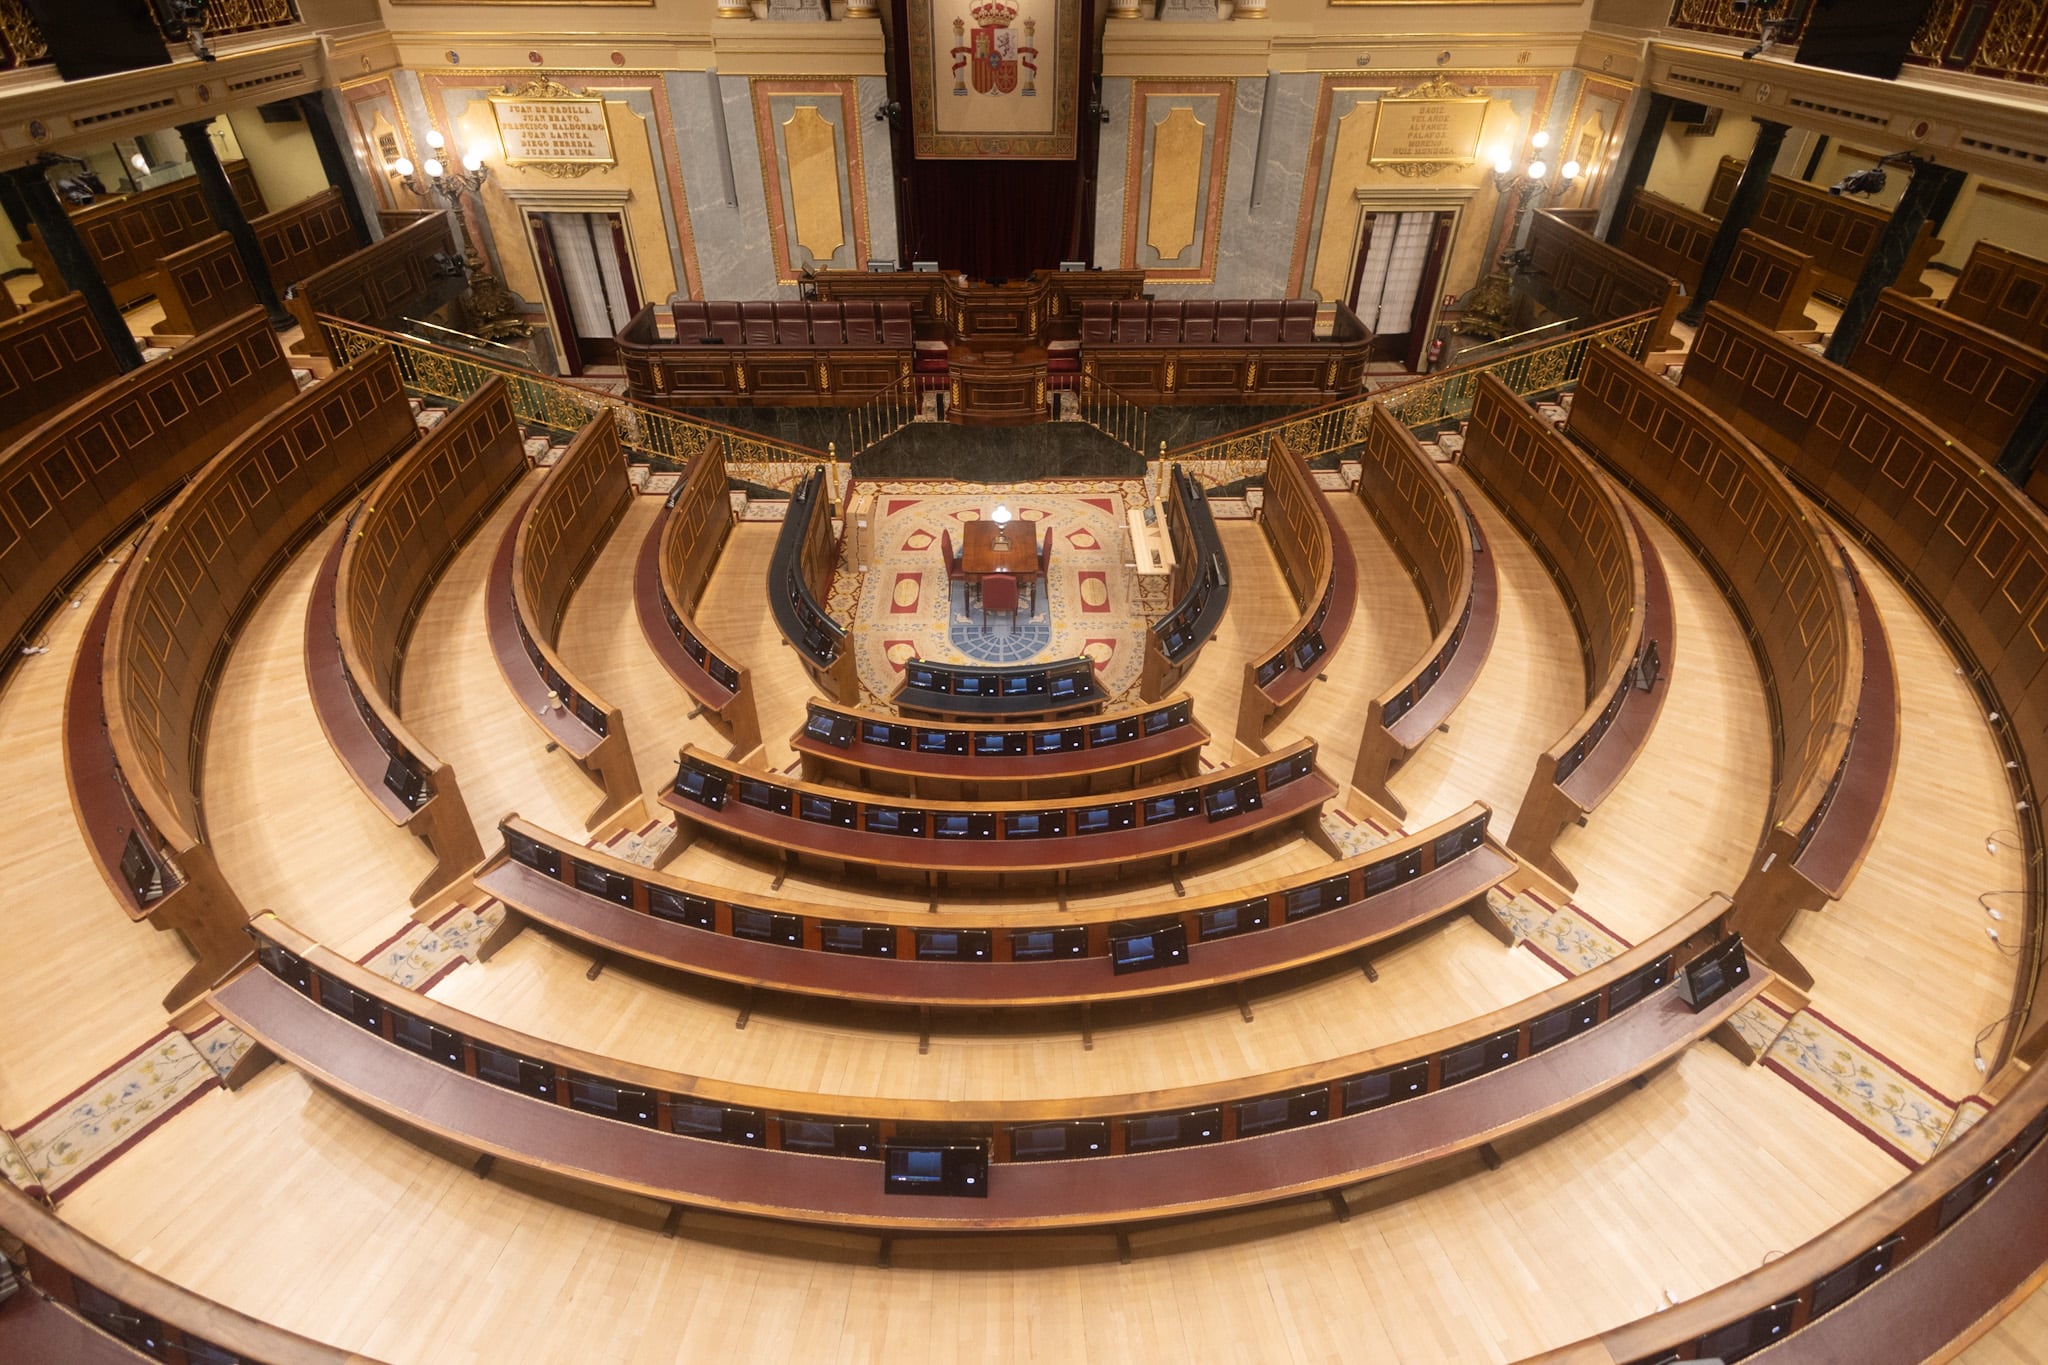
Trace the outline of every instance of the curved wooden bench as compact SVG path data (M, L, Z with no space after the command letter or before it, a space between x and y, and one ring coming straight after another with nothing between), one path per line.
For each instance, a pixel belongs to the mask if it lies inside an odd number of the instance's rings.
M1738 235L1737 244L1715 296L1716 300L1774 330L1797 334L1800 341L1819 341L1816 321L1807 314L1819 272L1811 256L1777 242L1746 227Z
M1108 699L1098 685L1096 663L1085 654L1063 659L1004 665L940 662L914 656L903 663L901 679L887 701L906 716L947 721L1008 721L1021 724L1062 717L1077 719L1101 711Z
M693 615L735 521L724 458L724 440L714 434L690 463L643 545L635 571L635 610L648 645L697 705L697 713L708 714L732 742L735 758L752 753L762 743L754 685L748 668L735 662L730 652L715 649L695 622Z
M1981 239L1973 247L1952 290L1943 303L1944 309L2036 350L2048 351L2048 262Z
M900 802L875 800L848 789L782 780L777 774L733 765L685 745L677 777L661 798L677 816L676 852L697 829L744 841L793 859L808 858L918 874L933 883L947 874L1057 873L1165 859L1175 866L1189 853L1211 850L1243 836L1297 822L1319 843L1324 837L1316 820L1336 786L1314 767L1316 742L1303 738L1252 765L1132 790L1112 800L1073 804L1033 802Z
M1513 277L1516 296L1535 303L1541 314L1518 319L1525 328L1554 319L1574 319L1579 327L1614 321L1647 311L1655 314L1641 348L1646 354L1671 348L1671 327L1679 312L1685 291L1679 280L1618 246L1605 242L1553 210L1540 210L1531 215L1527 243L1531 268Z
M332 375L270 413L202 468L141 542L111 602L102 665L102 698L113 759L135 807L136 830L114 875L132 886L153 875L169 888L149 915L172 914L199 962L166 998L169 1009L193 999L247 951L238 931L247 917L205 843L199 759L218 675L240 624L268 581L331 514L417 435L393 359L381 350Z
M2048 355L1928 301L1886 288L1880 296L1845 366L1956 438L1988 462L1995 464L2048 376Z
M820 691L834 701L852 705L862 696L846 627L831 617L826 607L838 548L832 530L825 469L815 469L792 494L771 560L767 584L771 614L786 643L796 650L804 668Z
M1847 299L1890 219L1890 209L1847 196L1833 195L1823 186L1776 174L1770 176L1753 223L1754 230L1779 244L1811 256L1818 271L1818 286L1834 299ZM1915 238L1897 275L1906 293L1918 295L1930 292L1920 281L1928 265L1946 244L1934 235L1936 225L1930 219ZM1725 154L1721 159L1703 205L1707 215L1724 218L1746 162Z
M1685 947L1721 920L1727 901L1715 897L1655 938L1582 976L1513 1006L1422 1037L1273 1073L1163 1091L1024 1101L883 1100L775 1090L683 1075L558 1046L411 993L305 939L267 913L254 923L259 965L211 993L210 1002L268 1053L407 1125L528 1166L685 1205L809 1222L886 1229L978 1231L1114 1224L1235 1207L1325 1190L1436 1160L1569 1111L1658 1066L1719 1027L1769 980L1759 967L1696 1013L1671 984ZM983 1197L891 1198L876 1159L894 1140L974 1144L988 1163Z
M1652 270L1679 280L1688 294L1695 291L1711 245L1719 226L1718 220L1648 189L1635 190L1620 213L1611 244Z
M1168 542L1173 558L1169 582L1170 609L1148 628L1139 692L1146 701L1157 701L1178 687L1221 621L1229 600L1229 564L1205 493L1196 479L1175 463L1168 477L1168 493L1163 505Z
M1843 1361L1915 1361L1950 1358L1948 1348L1968 1343L2027 1291L2048 1255L2048 1074L2028 1075L1998 1107L1904 1180L1826 1233L1745 1275L1663 1311L1533 1359L1527 1365L1613 1365L1617 1362L1701 1359L1755 1350L1741 1359L1778 1365L1829 1365Z
M192 335L258 303L256 293L229 234L219 233L164 257L156 272L155 292L165 316L152 330L152 336ZM359 246L338 188L330 188L250 221L272 285L281 292L307 276L346 257Z
M830 915L814 902L751 896L736 901L729 890L656 872L563 839L514 815L501 822L506 846L475 879L478 888L506 904L507 920L481 951L486 958L532 920L584 943L685 972L776 991L928 1008L994 1008L1098 1002L1177 992L1266 975L1330 957L1353 953L1465 910L1498 937L1508 937L1483 898L1515 866L1485 834L1490 811L1477 803L1427 829L1337 863L1190 901L1071 908L1050 922L1042 910L950 912L939 926L924 909L861 909ZM1115 971L1111 939L1159 931L1173 924L1186 936L1186 956L1169 971Z
M1259 518L1302 614L1289 628L1277 653L1246 662L1235 733L1238 740L1257 753L1271 727L1295 707L1321 673L1325 659L1339 647L1350 626L1356 590L1356 562L1346 534L1305 460L1276 435L1269 438L1265 474L1265 497Z
M76 294L0 317L0 413L0 451L24 437L79 396L114 379L120 372L81 295Z
M1211 735L1194 717L1192 700L1182 693L1151 706L1107 716L1032 722L938 722L907 719L816 700L808 702L806 723L789 739L806 781L845 784L894 794L965 799L1001 795L1017 798L1065 793L1099 793L1195 772L1201 750Z
M1661 513L1698 554L1741 621L1759 668L1771 714L1774 779L1768 826L1736 896L1735 923L1755 952L1803 989L1813 978L1781 942L1793 915L1838 894L1873 834L1895 759L1896 700L1882 631L1866 642L1864 619L1839 545L1808 503L1772 462L1715 411L1610 348L1595 346L1574 399L1568 430ZM1824 823L1839 821L1822 846L1854 849L1850 860L1806 858ZM1862 752L1851 801L1837 805L1854 735ZM1796 350L1748 319L1735 319L1775 347Z
M1685 390L1711 403L1780 462L1804 490L1832 511L1911 592L1960 659L1985 706L1994 739L2011 763L2016 825L2033 851L2041 848L2040 792L2048 774L2048 641L2048 515L1971 452L1886 392L1852 373L1757 329L1745 319L1709 310L1688 360ZM2048 1056L2048 1031L2031 1013L2037 972L2023 969L2016 980L2012 1037L2026 1058ZM2027 937L2038 942L2042 931L2039 859L2029 857Z
M570 597L632 497L612 413L600 411L573 440L505 532L488 573L485 622L500 671L523 710L601 786L601 798L585 821L592 832L644 815L644 799L623 716L569 670L554 648Z
M131 1263L65 1223L5 1181L0 1181L0 1231L21 1244L28 1288L0 1306L0 1342L14 1359L85 1365L120 1365L146 1358L186 1360L186 1352L212 1348L253 1365L376 1365L370 1358L318 1343L207 1299Z
M1399 820L1407 810L1390 789L1391 777L1445 721L1474 684L1491 648L1497 624L1498 580L1482 534L1460 497L1406 427L1382 406L1371 407L1362 452L1358 497L1407 566L1427 609L1434 634L1425 652L1394 684L1370 701L1351 786Z
M250 312L137 370L101 383L0 452L0 660L0 673L12 667L37 624L64 599L73 579L218 452L228 439L297 390L273 335L259 312ZM38 392L70 393L71 361L64 360L56 374L36 379ZM112 374L112 364L95 365L89 357L76 365L81 375ZM69 313L75 298L26 314ZM52 337L59 358L69 353Z
M163 256L212 235L217 229L197 177L186 177L131 194L106 198L68 214L100 277L123 309L148 296L156 286L155 270ZM21 254L37 272L40 283L30 296L32 301L56 300L71 291L38 229L32 226L20 245ZM235 198L246 216L261 216L268 208L247 160L225 161L222 167Z
M306 669L315 711L338 756L362 790L394 824L415 834L436 860L410 895L414 907L436 906L483 861L483 851L453 771L401 719L399 700L402 668L418 612L444 568L528 467L505 382L495 377L441 421L379 479L328 556L314 584L306 624Z
M1566 732L1538 756L1507 846L1568 890L1577 887L1576 878L1553 851L1557 836L1606 798L1632 765L1660 713L1675 658L1674 609L1658 554L1619 497L1591 461L1497 377L1481 376L1459 463L1543 560L1567 607L1579 637L1588 707Z

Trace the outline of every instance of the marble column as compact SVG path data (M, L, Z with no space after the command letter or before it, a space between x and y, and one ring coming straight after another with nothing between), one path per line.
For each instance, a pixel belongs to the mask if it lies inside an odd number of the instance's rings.
M374 211L366 208L355 160L349 153L336 126L331 106L335 101L331 90L324 90L297 96L297 103L311 135L328 184L339 191L358 246L367 246L381 235L374 230L377 222Z
M1623 221L1620 210L1646 182L1658 151L1674 98L1657 92L1648 92L1633 110L1623 152L1624 166L1622 173L1603 192L1600 216L1595 235L1611 243L1617 231L1616 223Z
M1925 160L1916 160L1906 189L1866 260L1824 353L1831 362L1846 363L1883 290L1894 284L1919 234L1937 205L1951 198L1966 172Z
M208 121L177 125L177 130L189 154L202 195L216 224L229 234L259 302L275 330L284 331L295 323L290 314L282 307L256 235L241 208L211 140Z
M63 205L59 202L41 164L10 169L5 174L22 199L30 219L69 288L83 296L87 308L121 371L139 368L143 362L139 346Z
M1703 317L1706 306L1713 298L1734 252L1741 231L1753 221L1763 197L1788 125L1758 118L1755 142L1707 254L1695 291L1678 320L1696 326Z

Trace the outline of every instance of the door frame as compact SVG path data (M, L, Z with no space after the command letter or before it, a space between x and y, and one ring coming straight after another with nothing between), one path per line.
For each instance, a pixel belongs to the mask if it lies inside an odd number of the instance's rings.
M1455 254L1467 217L1466 211L1479 191L1477 186L1432 185L1424 186L1377 185L1356 187L1351 194L1358 208L1351 236L1351 279L1356 282L1366 241L1366 227L1373 214L1423 212L1450 213L1451 223L1442 252L1446 267ZM1430 297L1424 332L1433 335L1439 323L1442 306L1442 273L1438 275L1436 290Z
M565 298L549 285L551 276L542 257L543 248L536 235L547 230L540 213L576 213L618 216L620 230L614 232L614 243L622 252L622 271L629 297L644 307L648 300L641 291L643 276L626 219L628 206L634 194L629 187L501 187L518 212L528 257L538 280L550 330L573 375L584 369L574 340L574 326Z

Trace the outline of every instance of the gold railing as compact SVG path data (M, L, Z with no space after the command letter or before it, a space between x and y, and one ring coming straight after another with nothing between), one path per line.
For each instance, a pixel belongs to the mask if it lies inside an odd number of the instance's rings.
M207 7L206 34L214 37L296 24L300 20L294 0L211 0ZM49 62L50 58L44 35L24 0L0 0L0 71ZM155 5L145 6L167 44L182 42L187 38L184 24L166 21Z
M890 384L875 391L846 413L847 432L846 452L849 459L856 459L869 449L915 422L921 412L924 397L923 376L912 373L900 376Z
M1142 459L1149 459L1147 435L1149 425L1147 410L1088 373L1076 376L1076 385L1072 392L1075 412L1080 420L1134 452Z
M1206 485L1217 486L1262 472L1267 445L1276 435L1306 458L1332 454L1357 444L1363 437L1368 409L1382 405L1412 430L1422 430L1469 414L1481 374L1494 374L1523 396L1545 393L1576 381L1592 345L1604 342L1640 359L1654 315L1647 312L1537 344L1480 364L1458 367L1354 398L1171 451L1167 457L1185 465L1205 466L1200 477Z
M414 394L461 401L493 378L504 378L519 419L563 432L579 431L600 409L609 409L617 419L621 444L630 455L665 469L680 468L715 440L724 441L727 466L754 466L739 476L767 483L757 467L822 464L827 453L744 430L686 417L611 395L429 345L417 339L323 316L321 323L337 363L347 363L382 346L392 349L405 387Z

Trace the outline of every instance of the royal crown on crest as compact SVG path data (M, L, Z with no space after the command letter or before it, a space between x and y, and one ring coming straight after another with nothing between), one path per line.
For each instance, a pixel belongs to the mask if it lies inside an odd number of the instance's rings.
M998 0L984 0L984 3L973 6L970 11L977 24L985 27L996 28L1006 27L1016 18L1018 11L1017 6Z

